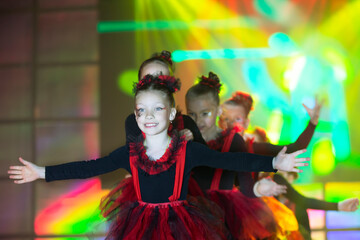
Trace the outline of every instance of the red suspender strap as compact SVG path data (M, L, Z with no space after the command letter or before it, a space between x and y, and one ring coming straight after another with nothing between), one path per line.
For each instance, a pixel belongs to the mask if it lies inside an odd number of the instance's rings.
M174 187L173 194L169 198L170 201L176 201L180 198L183 180L184 170L185 163L186 149L186 141L182 141L179 151L178 160L177 158L176 165L176 170Z
M176 128L179 132L180 131L184 129L184 124L183 115L179 114L180 115L177 115L175 120L176 122Z
M216 169L214 174L210 188L210 190L218 190L219 188L219 186L223 169ZM236 132L235 130L231 130L230 134L229 135L225 137L223 146L221 152L228 152L230 149L231 144Z
M249 149L247 149L249 153L254 153L253 144L255 140L255 138L252 138L248 140L247 143L247 148ZM254 180L257 181L258 179L258 172L253 172L251 173Z
M135 167L135 163L137 160L138 156L131 154L130 157L130 168L132 173L134 185L135 190L138 200L140 201L142 200L141 195L139 183L138 172L136 165ZM135 146L133 146L131 145L135 143L130 143L130 151L131 153L131 148Z
M248 140L248 145L247 143L248 147L248 152L250 153L254 153L253 144L255 140L255 138L252 138Z

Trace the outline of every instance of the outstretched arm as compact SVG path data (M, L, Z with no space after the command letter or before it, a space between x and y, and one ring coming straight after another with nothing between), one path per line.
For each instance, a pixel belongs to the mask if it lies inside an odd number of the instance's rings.
M310 120L307 126L304 131L300 134L298 138L295 142L288 145L287 146L287 152L289 153L302 149L307 148L307 147L310 142L315 130L316 126L318 123L321 107L322 109L322 103L318 103L317 99L316 98L314 108L311 109L304 104L303 105L307 112L310 117ZM253 145L254 153L274 156L285 146L279 145L275 145L268 143L258 143L256 141Z
M46 181L62 180L69 179L83 179L92 177L96 176L113 171L120 168L123 168L130 172L128 146L124 146L117 149L105 157L93 160L71 162L63 164L51 166L41 167L23 160L24 161L20 161L25 165L21 166L11 166L9 170L10 178L15 179L15 183L19 183L19 184L33 181L40 178L45 178Z
M34 181L38 179L45 179L45 168L43 167L38 166L19 157L19 161L24 165L16 166L10 166L8 171L9 177L10 179L14 179L14 183L19 184L21 184Z
M287 187L287 192L283 195L292 202L299 206L302 206L307 209L310 208L310 209L331 210L338 210L337 203L328 202L321 200L306 197L294 189L291 185L284 177L279 174L275 174L273 178L273 179L276 183L284 185Z
M220 168L235 171L262 171L271 172L277 170L300 172L303 172L296 167L304 166L308 166L308 164L309 158L295 158L300 154L305 152L307 150L302 150L289 154L285 154L286 147L274 158L269 156L265 156L241 152L227 152L223 153L212 150L200 144L192 142L188 142L186 155L190 162L190 169L199 166L207 166L215 168Z

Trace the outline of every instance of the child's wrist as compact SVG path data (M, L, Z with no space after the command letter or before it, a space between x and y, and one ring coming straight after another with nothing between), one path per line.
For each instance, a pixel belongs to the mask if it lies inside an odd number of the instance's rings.
M259 187L260 182L258 181L254 184L253 191L255 196L258 197L262 197L262 195L259 191L258 189Z
M45 179L45 167L39 167L38 170L38 174L40 179Z

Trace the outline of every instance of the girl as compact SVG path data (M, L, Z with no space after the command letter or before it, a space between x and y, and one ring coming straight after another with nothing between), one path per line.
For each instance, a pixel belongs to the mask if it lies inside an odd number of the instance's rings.
M333 202L329 202L305 196L298 192L292 185L293 181L295 181L299 176L295 173L289 173L280 171L276 174L270 174L272 178L276 183L284 185L288 187L286 192L276 197L294 212L303 236L306 240L311 238L311 232L307 210L308 209L330 210L337 211L343 211L352 212L357 210L359 205L359 198L352 198L346 199L337 203ZM257 142L267 142L268 140L265 130L256 128L253 134Z
M248 138L245 132L247 130L250 121L249 116L250 111L253 110L253 100L250 94L238 91L233 94L233 96L222 104L222 112L219 119L219 124L220 128L224 129L231 128L237 126L241 129L240 133L247 141L248 148L250 152L267 155L271 155L275 156L279 150L280 150L285 146L274 145L267 143L256 142L252 140L252 137ZM287 145L287 152L293 152L297 150L306 148L308 145L314 133L314 131L318 122L319 114L321 108L321 104L316 101L316 106L312 109L308 108L307 106L303 104L306 110L310 117L310 120L307 127L294 143Z
M210 168L202 167L194 169L193 176L203 190L205 190L209 198L218 204L225 211L225 221L233 237L237 239L262 239L271 236L276 230L275 221L270 210L261 200L254 198L247 198L242 193L237 190L233 190L233 186L236 172ZM220 81L216 74L210 72L208 77L202 76L199 83L190 88L186 95L186 105L188 115L194 119L209 147L215 150L225 152L246 152L245 143L240 135L236 134L236 129L227 130L223 131L216 126L216 118L220 113L219 101ZM241 190L248 196L253 197L267 195L277 194L285 192L285 187L278 185L271 181L264 180L254 185L250 173L242 173L238 175L241 186ZM189 194L197 194L193 192Z
M248 117L251 110L253 110L253 98L247 93L238 91L233 94L233 96L222 104L222 113L219 119L219 126L223 129L236 126L240 129L240 134L246 138L247 148L250 153L264 154L265 155L274 156L278 150L283 148L285 146L273 145L264 141L260 142L254 141L256 136L246 134L245 131L246 131L250 121ZM263 199L273 211L279 225L283 227L279 231L281 235L286 236L291 239L296 239L300 238L298 230L298 221L292 212L287 208L282 205L279 205L277 199L265 197ZM310 117L310 121L307 127L295 142L287 146L288 151L295 151L307 147L313 135L316 126L318 122L319 114L321 107L322 106L316 102L314 109L310 109L305 104L304 106ZM283 184L288 187L290 186L282 181L274 181L279 184ZM257 173L253 173L256 180L258 177ZM292 230L289 236L286 230Z
M135 85L135 113L137 123L143 134L139 136L138 141L131 143L117 149L105 157L89 161L74 162L53 166L40 167L20 158L20 162L24 164L23 166L11 166L8 172L15 183L20 184L44 178L48 181L79 178L88 178L122 168L132 174L134 181L133 187L137 197L136 201L127 201L117 208L109 210L113 213L109 215L113 220L112 225L108 234L108 239L223 239L227 237L226 233L217 219L203 214L198 207L185 201L190 173L193 168L203 165L217 168L232 169L239 171L274 171L275 169L300 172L296 167L308 165L307 158L294 158L305 151L303 150L290 154L286 154L282 150L275 158L244 153L221 153L211 150L200 144L186 141L178 136L175 130L169 133L169 127L176 114L174 103L173 93L179 89L179 80L169 76L155 76L147 75Z
M142 79L145 75L149 74L154 75L162 75L173 76L174 70L174 66L171 57L171 52L164 50L160 53L156 53L150 58L144 61L141 65L138 72L138 80ZM180 135L184 135L187 140L192 140L199 143L206 144L202 137L200 132L196 125L192 119L186 115L183 115L179 112L176 117L176 119L173 123L174 127L180 131ZM141 134L141 130L137 126L134 114L130 114L127 118L125 122L125 126L127 143L131 141Z

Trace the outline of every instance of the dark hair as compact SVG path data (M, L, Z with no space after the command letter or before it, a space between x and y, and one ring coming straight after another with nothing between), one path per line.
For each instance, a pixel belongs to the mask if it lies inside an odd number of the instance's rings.
M162 92L165 93L170 103L170 107L175 107L175 102L173 94L174 93L179 90L180 90L181 84L180 80L175 78L174 77L165 75L155 76L149 74L145 76L139 81L140 82L134 84L133 92L135 93L135 97L137 96L139 92L149 90L157 90Z
M140 66L138 73L138 80L140 80L142 71L144 67L148 64L153 63L153 62L161 64L169 69L170 75L172 75L175 69L174 68L173 63L171 59L171 52L164 50L160 53L155 53L148 59L143 62Z
M235 105L239 105L244 107L246 112L246 116L248 116L248 115L253 108L253 100L250 94L240 91L235 91L237 92L233 93L232 97L225 101L225 104Z
M253 134L258 136L261 140L261 142L269 142L269 138L268 140L267 134L265 130L265 129L262 128L258 126L256 127L255 128L253 132Z
M213 72L209 72L209 73L208 77L202 75L199 79L200 81L189 89L186 94L186 101L191 98L196 97L203 95L210 94L218 105L220 101L219 94L221 86L219 77L215 74Z

